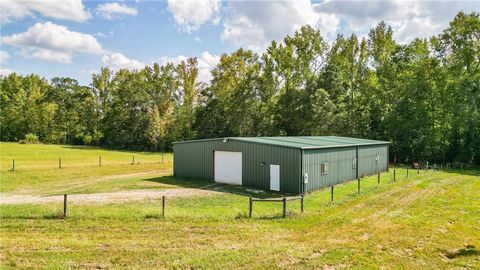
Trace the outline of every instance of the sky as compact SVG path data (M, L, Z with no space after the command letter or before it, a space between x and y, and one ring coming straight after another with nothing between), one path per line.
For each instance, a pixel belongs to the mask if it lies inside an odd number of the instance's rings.
M164 64L168 62L178 63L189 57L198 57L199 79L207 82L210 78L210 71L218 62L222 53L230 53L241 47L262 53L272 40L280 40L307 23L320 31L327 41L333 41L338 34L349 35L353 33L363 37L381 20L385 20L393 28L397 41L406 43L417 37L424 38L440 33L459 11L470 12L480 12L480 1L434 1L334 0L312 1L307 0L287 1L223 1L217 0L117 1L47 0L1 0L0 5L0 76L15 72L23 75L35 73L48 79L64 76L74 78L84 85L91 84L91 74L99 71L102 66L107 66L115 70L122 68L137 69L156 63Z

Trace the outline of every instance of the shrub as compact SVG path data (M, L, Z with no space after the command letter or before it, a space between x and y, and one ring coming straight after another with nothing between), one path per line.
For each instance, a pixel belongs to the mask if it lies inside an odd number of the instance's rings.
M39 143L39 140L37 135L30 133L25 135L25 139L18 141L22 144L35 144Z
M102 132L100 131L94 130L92 138L92 144L97 145L98 145L102 144L103 140L104 137Z
M83 138L83 143L86 145L91 145L92 143L92 136L90 135L85 135Z

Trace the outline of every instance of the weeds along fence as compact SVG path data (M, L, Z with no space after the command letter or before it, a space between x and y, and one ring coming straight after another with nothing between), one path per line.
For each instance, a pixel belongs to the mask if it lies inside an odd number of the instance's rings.
M162 164L169 164L172 162L171 158L166 157L162 154L158 162L146 161L142 161L138 159L139 158L132 154L131 162L126 162L128 161L123 162L113 161L107 165L138 165L143 164L141 165ZM105 159L100 156L98 158L98 163L92 162L87 163L85 162L80 162L70 161L66 164L68 168L83 167L101 167L105 165ZM43 166L39 168L41 169L52 168L56 168L60 169L65 168L65 162L62 157L58 157L58 161L57 165L52 159L51 163L51 167ZM19 171L19 164L21 168L22 163L16 159L12 159L12 162L10 171L12 172ZM22 171L27 171L38 170L34 169L26 170L22 169ZM79 166L78 163L83 164Z

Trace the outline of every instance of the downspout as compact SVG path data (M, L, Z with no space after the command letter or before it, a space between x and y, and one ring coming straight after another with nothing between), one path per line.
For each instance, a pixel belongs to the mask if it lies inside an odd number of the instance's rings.
M355 165L356 169L356 179L359 179L359 146L357 146L356 149L356 165L355 163L356 167Z
M301 149L300 164L301 169L300 182L300 186L301 194L305 195L306 189L306 184L304 182L304 174L303 159L304 151L305 150Z

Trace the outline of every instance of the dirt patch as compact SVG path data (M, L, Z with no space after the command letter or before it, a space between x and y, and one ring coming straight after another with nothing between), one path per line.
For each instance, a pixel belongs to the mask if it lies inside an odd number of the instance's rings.
M85 204L100 204L122 202L147 200L154 199L158 199L165 195L167 198L178 197L211 196L217 194L221 194L221 192L217 191L199 188L171 188L173 189L155 190L134 190L128 191L108 192L88 194L74 194L68 195L68 201L72 203ZM29 204L43 204L63 201L63 195L53 196L18 195L8 195L0 194L0 205Z

